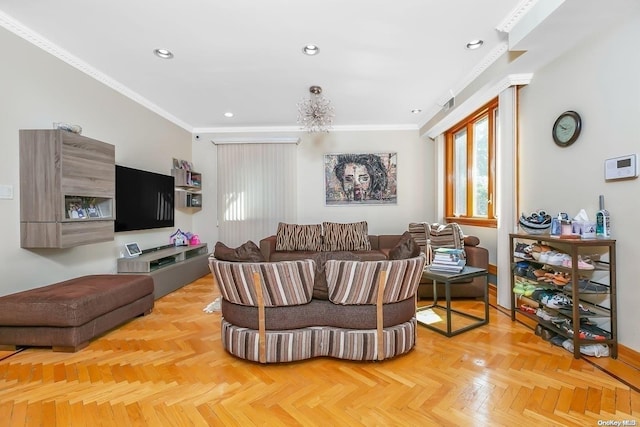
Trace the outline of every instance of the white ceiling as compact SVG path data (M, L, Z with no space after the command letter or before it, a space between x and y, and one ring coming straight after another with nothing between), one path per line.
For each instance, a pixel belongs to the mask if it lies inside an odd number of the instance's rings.
M638 0L394 0L261 0L183 0L179 2L140 0L89 1L85 0L0 0L0 25L34 43L192 132L227 131L263 128L298 129L296 103L309 94L308 86L319 85L335 107L334 128L419 128L438 112L451 94L457 95L501 56L507 54L507 48L529 51L502 72L531 72L578 41L606 27L638 7ZM175 58L163 61L152 54L157 47L172 50ZM302 49L305 44L318 44L321 54L312 57L303 55ZM464 48L471 39L484 39L484 47L471 51ZM229 111L235 114L231 119L222 115ZM410 113L415 107L422 110L421 114Z

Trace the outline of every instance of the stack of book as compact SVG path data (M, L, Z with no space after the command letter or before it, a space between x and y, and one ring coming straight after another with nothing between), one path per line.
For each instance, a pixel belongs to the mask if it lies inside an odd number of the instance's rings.
M466 263L464 251L463 249L439 248L434 251L433 259L429 270L435 271L439 271L451 273L458 273L462 271Z

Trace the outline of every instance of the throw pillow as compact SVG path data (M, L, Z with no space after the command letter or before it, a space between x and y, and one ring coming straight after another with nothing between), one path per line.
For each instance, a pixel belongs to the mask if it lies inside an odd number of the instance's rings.
M420 248L413 238L410 232L406 230L403 234L400 240L396 246L389 251L389 259L394 260L405 259L417 257L421 253Z
M217 242L214 249L214 256L216 259L233 262L266 262L258 246L253 241L248 241L237 248L230 248L221 242Z
M411 235L416 243L420 248L422 252L427 253L428 228L428 224L425 222L421 222L419 223L409 223L408 230Z
M354 223L339 223L323 222L324 236L324 251L366 251L371 250L371 244L368 235L368 226L366 221Z
M464 249L464 235L460 226L456 223L451 223L442 225L435 223L428 225L429 237L429 243L432 250L440 248L445 248Z
M341 260L360 261L361 258L351 252L345 251L339 252L319 252L309 257L314 260L316 264L316 268L313 292L313 298L324 300L329 300L328 293L328 289L326 277L325 267L327 260Z
M276 251L320 251L322 247L322 224L314 224L306 225L279 223L276 235Z

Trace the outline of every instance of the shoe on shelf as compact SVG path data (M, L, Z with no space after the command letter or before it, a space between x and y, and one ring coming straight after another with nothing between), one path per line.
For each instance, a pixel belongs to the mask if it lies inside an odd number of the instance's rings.
M548 251L540 252L540 255L538 261L541 263L548 263L549 258L553 256L558 253L555 251L552 250Z
M583 270L594 270L595 266L583 260L581 256L578 256L578 269ZM567 259L565 259L561 265L568 268L572 268L572 261L570 257Z
M578 283L578 288L579 292L586 293L608 293L609 289L607 286L595 283L585 279L580 279ZM573 291L572 290L572 283L569 283L565 289L569 292Z
M532 307L527 304L523 304L518 308L522 311L531 314L536 314L536 309Z
M542 319L553 323L557 323L561 322L565 320L565 317L557 316L555 316L551 313L543 308L538 308L536 311L536 315Z
M608 357L610 353L609 350L609 346L602 344L591 344L589 345L580 345L580 353L590 356L601 357Z
M516 281L513 291L514 293L520 295L524 295L525 291L524 283L520 282L521 281Z
M525 283L523 287L524 288L524 292L523 295L527 297L531 297L533 294L533 293L538 287L537 285L529 283Z
M559 252L557 252L554 254L549 256L546 262L546 263L551 265L562 266L567 259L570 261L571 257L567 254Z
M571 307L572 305L571 300L567 297L563 295L559 294L555 294L555 295L547 299L545 305L549 308L557 309Z
M519 242L521 243L516 243L516 245L514 249L514 256L527 259L532 259L532 257L530 253L529 245Z

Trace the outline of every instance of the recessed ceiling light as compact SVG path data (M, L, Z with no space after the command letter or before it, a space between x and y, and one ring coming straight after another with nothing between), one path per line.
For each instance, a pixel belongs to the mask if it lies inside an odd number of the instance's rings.
M311 56L315 55L319 53L319 47L315 45L311 44L304 46L302 50L304 54Z
M422 112L422 110L420 109L413 109L412 108L411 113L416 114L418 114Z
M224 115L225 117L230 118L234 116L234 113L230 112L225 112Z
M170 59L174 56L172 52L166 49L155 49L154 52L155 55L163 59Z
M466 44L466 48L470 50L473 50L479 48L483 45L483 40L478 39L470 41Z

